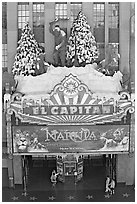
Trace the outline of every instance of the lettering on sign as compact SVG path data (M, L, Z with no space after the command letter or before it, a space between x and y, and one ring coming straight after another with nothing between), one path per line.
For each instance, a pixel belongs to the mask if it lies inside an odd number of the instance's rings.
M83 106L79 105L75 106L74 105L72 106L32 106L23 108L23 113L31 115L94 115L99 114L97 115L104 114L113 114L114 110L114 106L112 105L87 105Z
M55 152L75 152L106 151L129 151L129 126L125 125L118 126L112 125L114 126L103 126L86 126L85 127L79 126L62 126L58 127L54 126L47 127L41 126L26 126L14 127L13 144L14 152Z
M49 131L47 128L46 140L45 138L46 143L48 141L54 140L52 141L57 141L61 140L64 141L68 141L70 140L74 142L81 142L91 140L97 140L97 136L96 138L94 131L91 131L91 133L89 129L80 128L82 129L79 131L67 131L69 130L61 131L60 132L56 130Z

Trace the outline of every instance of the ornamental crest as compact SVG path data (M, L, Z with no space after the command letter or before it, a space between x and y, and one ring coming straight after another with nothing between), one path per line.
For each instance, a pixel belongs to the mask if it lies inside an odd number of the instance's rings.
M50 93L43 96L29 95L24 96L18 93L13 94L10 103L10 107L7 112L11 115L14 111L17 118L19 118L22 122L34 124L52 125L55 124L61 125L64 124L68 124L74 125L78 124L83 125L88 124L92 125L108 123L115 121L121 121L122 118L126 117L127 113L134 113L134 105L129 94L125 92L121 92L120 94L117 94L117 99L112 93L109 98L103 97L104 98L99 97L96 93L92 93L86 85L75 76L69 73L59 84L58 83Z
M87 86L80 81L77 77L70 74L69 76L65 77L61 83L55 86L53 91L52 91L50 95L51 95L49 103L53 105L54 104L62 105L64 104L68 105L77 104L84 104L88 98L88 100L91 100L92 96L92 93L89 91Z

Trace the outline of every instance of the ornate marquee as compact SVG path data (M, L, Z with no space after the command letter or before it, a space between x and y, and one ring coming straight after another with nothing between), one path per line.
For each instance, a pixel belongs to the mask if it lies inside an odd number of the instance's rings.
M118 99L116 99L111 96L109 99L104 97L100 98L89 90L87 86L80 81L76 76L70 74L65 77L61 83L56 85L52 91L44 96L39 96L35 95L31 96L24 96L20 93L16 93L12 95L8 110L8 114L15 112L15 116L21 120L21 122L26 122L32 124L40 124L51 125L55 124L60 125L64 125L69 124L74 125L79 124L84 125L88 125L103 124L108 122L119 121L126 115L129 110L130 113L134 112L134 107L129 94L124 92L120 94Z

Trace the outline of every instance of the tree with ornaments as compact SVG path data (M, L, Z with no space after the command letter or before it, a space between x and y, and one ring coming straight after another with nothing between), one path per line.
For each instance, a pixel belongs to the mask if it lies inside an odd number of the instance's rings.
M42 51L38 46L38 44L34 38L34 33L33 35L31 29L28 24L27 22L24 28L23 27L21 38L18 42L17 53L15 57L15 61L13 65L12 72L14 76L22 75L25 76L32 75L36 76L39 71L38 62L38 58Z
M99 53L97 49L96 44L95 38L92 34L90 28L90 27L87 22L86 16L80 11L77 17L73 23L71 33L69 38L68 41L66 55L67 65L70 66L84 66L87 64L92 64L98 57Z

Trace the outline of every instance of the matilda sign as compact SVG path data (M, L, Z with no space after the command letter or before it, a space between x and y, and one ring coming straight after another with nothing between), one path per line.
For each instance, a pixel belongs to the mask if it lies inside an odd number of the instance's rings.
M19 127L15 126L14 128L13 141L14 153L28 153L39 152L48 153L79 152L86 152L90 153L95 152L104 152L108 151L113 152L129 151L129 126L125 125L117 126L118 125L107 126L103 126L99 125L97 126L52 126L48 127L40 126L21 126Z

